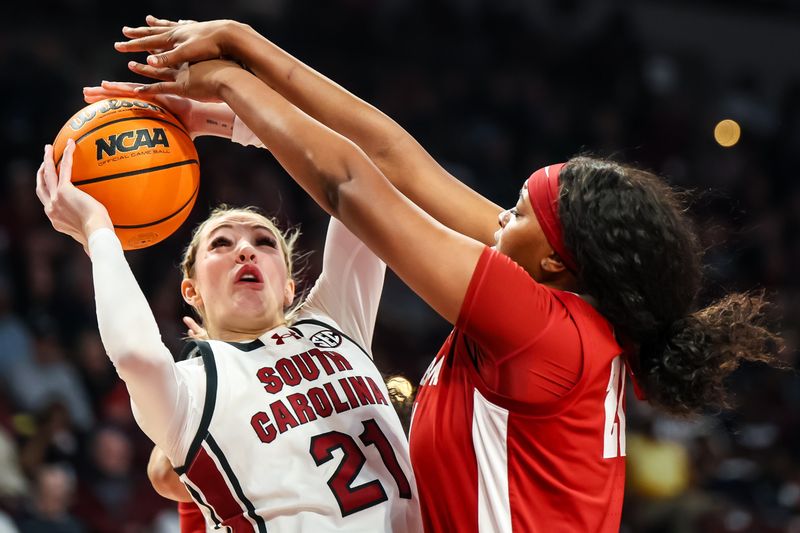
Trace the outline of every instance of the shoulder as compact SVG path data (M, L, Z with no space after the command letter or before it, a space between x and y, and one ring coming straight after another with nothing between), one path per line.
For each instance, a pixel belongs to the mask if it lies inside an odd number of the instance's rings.
M340 325L327 313L311 306L307 307L303 306L300 310L290 325L293 327L302 327L303 329L312 328L322 329L327 328L341 329Z
M191 359L180 361L176 363L177 367L182 369L186 369L199 368L203 366L203 361L201 357L196 357Z
M574 293L551 289L551 293L564 307L569 316L575 324L582 338L591 338L591 342L613 350L620 350L619 344L616 339L613 325L588 301L579 295Z
M476 265L471 284L473 289L482 286L489 287L496 293L498 298L506 297L510 293L516 293L521 290L527 293L534 293L551 301L553 297L551 289L535 280L526 270L510 257L492 248L486 247L480 257Z

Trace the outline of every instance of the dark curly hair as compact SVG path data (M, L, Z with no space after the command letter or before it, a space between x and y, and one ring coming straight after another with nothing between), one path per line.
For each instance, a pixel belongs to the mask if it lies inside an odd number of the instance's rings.
M631 345L629 361L649 402L678 415L702 410L729 407L729 401L724 384L725 378L744 361L761 361L781 366L774 354L779 349L780 339L766 327L766 301L763 293L729 295L703 309L695 309L701 281L701 249L691 221L685 213L681 195L651 173L605 160L577 156L570 160L560 171L559 215L563 226L565 245L574 254L579 270L576 274L582 290L597 300L599 311L614 325L619 337Z

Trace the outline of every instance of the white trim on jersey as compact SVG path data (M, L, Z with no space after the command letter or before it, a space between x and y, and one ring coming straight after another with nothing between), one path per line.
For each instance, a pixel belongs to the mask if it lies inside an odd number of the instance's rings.
M476 388L473 393L473 413L472 436L476 459L478 476L478 531L482 533L511 531L511 514L508 481L508 460L507 449L508 411L487 401Z

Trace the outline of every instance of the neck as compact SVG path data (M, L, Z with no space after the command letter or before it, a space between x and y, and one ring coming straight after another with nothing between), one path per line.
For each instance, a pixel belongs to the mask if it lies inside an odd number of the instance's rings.
M272 324L268 327L255 329L239 328L216 328L209 325L207 331L210 339L219 340L229 342L248 342L256 339L260 337L265 333L280 326L286 325L285 319Z
M541 284L553 289L569 292L579 293L578 284L574 276L567 271L564 271L558 275L545 280L540 281Z

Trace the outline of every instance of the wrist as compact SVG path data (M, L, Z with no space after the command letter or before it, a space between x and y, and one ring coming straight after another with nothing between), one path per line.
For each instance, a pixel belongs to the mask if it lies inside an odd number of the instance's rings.
M204 103L196 102L192 109L192 127L190 131L193 139L202 136L216 136L230 139L233 132L235 114L226 103Z
M239 83L246 77L251 75L247 71L237 65L232 65L221 69L216 74L214 81L214 88L215 96L223 102L227 102L227 98L235 87Z
M91 214L83 223L83 232L87 241L92 234L96 231L104 228L114 230L113 224L106 211L102 213Z
M253 39L264 38L259 34L249 25L235 21L229 21L223 28L222 51L224 56L234 58L239 61L246 64L248 61L249 53L253 48Z

